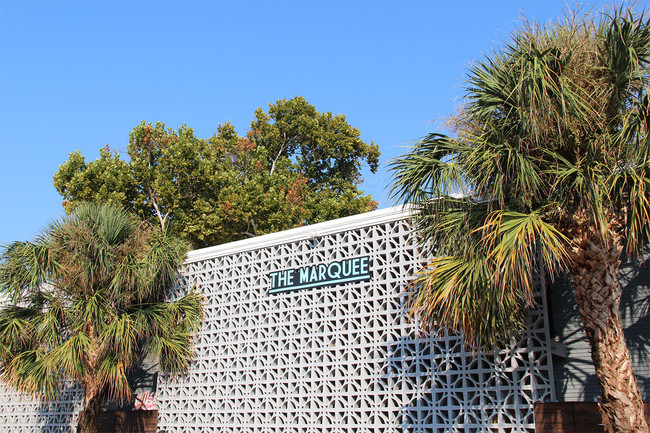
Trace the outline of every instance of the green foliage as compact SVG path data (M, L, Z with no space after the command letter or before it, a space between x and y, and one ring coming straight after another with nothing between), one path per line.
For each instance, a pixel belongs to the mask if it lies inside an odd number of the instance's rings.
M592 16L574 17L542 27L530 23L515 33L509 43L470 68L465 103L449 123L457 136L430 134L415 145L408 154L392 162L394 196L413 206L423 247L439 256L420 273L413 285L412 312L421 315L426 325L442 324L463 332L469 345L497 346L522 329L525 309L532 304L531 271L542 264L552 276L570 266L570 256L579 245L574 241L581 233L592 232L607 245L615 231L624 235L629 254L639 253L650 238L650 170L648 126L648 100L650 44L650 27L647 17L620 10L611 17L603 15L597 23Z
M358 190L361 165L366 163L373 172L377 170L379 152L377 145L363 143L358 130L347 123L344 116L319 112L303 98L298 97L269 106L268 115L258 108L250 132L241 138L230 123L219 126L218 132L208 139L196 138L192 129L184 125L177 130L167 129L163 123L149 124L143 122L131 132L127 150L130 161L122 161L118 154L103 149L99 159L86 164L80 152L72 153L54 176L54 186L64 198L66 211L72 211L79 201L115 202L136 213L142 218L187 239L196 247L209 246L372 210L378 204Z
M372 143L368 145L359 138L361 132L347 123L344 115L333 116L331 112L319 113L303 97L296 97L290 100L280 100L274 105L270 105L268 114L258 108L255 113L255 119L251 125L251 138L257 145L265 147L270 154L269 169L273 170L274 163L281 157L286 157L296 161L298 170L306 176L310 183L319 187L341 188L359 181L359 170L362 162L366 161L373 173L378 169L379 148Z
M159 360L161 368L173 374L179 374L187 368L192 356L191 341L202 321L202 299L196 292L176 293L173 300L169 300L172 286L177 276L177 269L184 259L187 244L164 234L112 205L78 204L70 215L52 223L32 242L16 242L2 249L0 257L0 291L7 302L0 312L0 365L2 369L2 379L20 390L49 399L54 398L66 379L76 381L85 389L85 402L107 399L122 400L130 397L131 390L127 380L127 373L146 356L153 356Z
M70 212L74 210L76 204L93 200L105 203L121 204L131 202L136 198L135 193L136 189L129 165L126 161L121 160L117 152L111 154L111 150L107 147L100 149L100 156L98 160L86 163L84 157L79 151L70 154L69 160L59 168L54 177L54 185L57 190L67 200L63 202L66 211ZM68 199L74 196L74 203L68 203Z

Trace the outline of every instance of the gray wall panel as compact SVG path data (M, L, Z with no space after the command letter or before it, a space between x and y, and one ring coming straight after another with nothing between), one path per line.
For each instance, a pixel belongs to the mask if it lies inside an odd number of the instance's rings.
M591 359L590 350L577 310L573 292L566 277L549 286L551 318L551 335L554 340L566 346L568 350L568 358L553 356L554 377L558 401L597 401L600 391ZM626 262L621 265L621 282L622 288L621 315L627 344L631 354L634 369L644 400L650 402L650 258L639 264Z

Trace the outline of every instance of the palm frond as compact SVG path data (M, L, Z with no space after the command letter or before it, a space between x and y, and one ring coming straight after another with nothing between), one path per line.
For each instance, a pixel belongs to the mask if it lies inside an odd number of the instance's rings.
M521 296L525 297L532 305L533 291L532 282L535 270L543 267L548 275L552 276L556 275L565 268L569 260L568 248L570 243L568 238L552 225L544 221L539 211L527 214L513 211L499 210L490 213L482 227L476 230L481 233L481 244L489 261L494 261L496 279L509 279L513 281L513 287L522 292Z
M130 365L124 362L119 355L111 354L103 358L97 372L97 377L102 388L106 390L108 400L124 401L131 397L132 393L131 385L129 384L127 372Z
M474 348L482 347L496 348L508 343L524 327L526 307L530 305L529 300L520 296L520 291L511 288L509 279L498 280L494 278L494 269L485 257L478 254L472 257L441 256L433 259L428 266L418 273L410 286L409 305L412 314L420 319L425 329L434 330L438 327L444 327L454 332L461 332L467 346Z
M39 348L23 351L17 354L11 361L4 365L4 370L2 374L3 379L16 388L34 396L41 396L46 399L54 399L61 384L62 378L60 372L57 368L53 368L45 350Z
M499 207L503 207L507 201L509 205L529 210L546 194L547 186L544 182L542 160L534 153L527 151L525 147L518 143L511 143L508 138L498 133L491 132L478 137L474 137L472 144L473 149L462 163L474 188L472 192L475 196L482 197L485 201L493 202Z
M440 134L430 134L417 143L406 156L391 161L389 169L394 173L394 186L392 190L393 197L405 202L426 202L441 197L447 196L467 190L467 183L466 174L461 170L461 166L456 161L459 155L468 150L463 144Z
M92 367L88 365L87 359L98 355L90 337L82 332L80 332L68 337L65 341L48 352L47 358L50 368L59 369L69 377L79 380L89 373L92 373Z
M34 321L37 332L38 339L43 346L48 347L53 347L62 343L67 336L67 324L65 306L61 300L53 296L48 292L44 292L42 296L46 299L38 313L34 315Z
M631 11L626 14L622 7L612 17L602 20L599 26L598 33L603 42L600 49L600 58L608 72L610 79L612 92L610 98L610 103L612 107L620 105L621 101L634 94L647 80L647 71L645 67L650 61L650 20L643 14L634 15Z
M114 320L116 313L112 308L111 302L105 295L105 290L96 290L95 292L91 292L88 297L76 298L70 306L77 318L71 325L75 332L83 332L90 327L96 335L100 334L106 322Z
M37 334L34 324L34 317L40 312L32 307L8 306L0 310L0 343L4 345L11 354L24 349L35 348L37 344L35 339Z
M171 237L165 234L157 234L152 240L149 252L146 259L149 269L149 274L155 277L150 281L152 294L155 300L162 300L160 289L172 286L178 277L178 272L179 268L182 263L189 248L189 244L179 239Z
M184 332L192 335L198 331L203 320L204 309L203 311L204 299L194 286L190 291L173 303L177 309L177 314L179 318L180 329Z
M623 208L627 241L626 245L627 251L632 257L642 255L645 246L650 242L650 178L647 173L649 164L643 164L639 166L627 165L612 173L607 180L609 188L608 193L613 203Z
M159 365L162 370L169 373L172 376L177 376L186 371L193 357L192 346L191 344L192 334L183 332L174 332L170 331L164 335L156 335L151 338L146 346L147 353L154 354L159 361Z
M101 346L100 347L103 352L112 354L116 357L125 365L129 366L135 362L137 355L137 351L139 344L138 335L143 332L137 329L137 323L130 314L123 313L113 317L111 321L104 326L99 337Z
M485 201L478 202L470 198L462 197L457 198L451 197L447 197L437 200L415 204L414 224L419 241L424 252L439 255L470 255L475 249L480 241L480 234L476 233L476 229L482 226L490 210L490 203Z
M34 296L56 271L56 264L48 248L42 244L25 242L14 242L5 248L0 258L0 292L4 294L14 303L21 302Z
M186 370L192 357L192 336L198 331L203 318L203 297L193 289L175 301L148 305L144 308L135 310L133 314L138 324L138 328L146 330L147 341L145 352L156 356L160 361L161 369L175 376Z
M174 324L171 321L172 317L170 313L171 306L165 302L151 304L135 305L131 308L130 313L135 324L135 328L138 333L138 338L146 340L153 336L164 332L170 324Z
M611 202L607 186L607 175L601 165L586 157L580 158L573 162L554 151L546 151L547 155L554 161L554 165L549 164L546 174L549 179L553 179L552 189L556 199L560 206L567 211L582 217L577 210L581 209L586 210L590 222L602 235L607 229L609 221L607 209L611 207Z

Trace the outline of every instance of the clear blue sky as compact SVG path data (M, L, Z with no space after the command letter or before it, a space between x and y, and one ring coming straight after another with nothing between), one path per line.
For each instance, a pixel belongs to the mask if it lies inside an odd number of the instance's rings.
M52 185L52 176L72 151L79 149L88 160L97 158L103 145L125 152L129 133L142 119L151 122L162 121L175 128L185 123L206 139L220 124L230 119L240 133L247 132L255 110L279 99L302 95L320 111L346 114L348 122L362 131L362 138L380 145L382 168L378 174L365 176L363 189L386 207L391 205L385 188L390 181L385 162L405 152L403 146L437 129L436 121L453 112L462 95L462 78L467 66L506 39L522 15L544 21L561 16L567 5L562 1L283 1L0 1L0 243L31 239L53 218L62 214L61 198ZM588 8L612 2L586 2Z

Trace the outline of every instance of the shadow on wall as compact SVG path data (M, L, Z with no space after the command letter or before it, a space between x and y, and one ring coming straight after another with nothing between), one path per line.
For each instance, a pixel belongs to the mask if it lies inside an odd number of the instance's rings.
M491 352L468 353L463 350L461 338L441 332L436 338L426 337L406 336L387 345L388 356L381 369L384 373L376 384L380 395L401 390L402 405L395 408L398 412L397 420L400 431L404 433L427 432L439 433L453 431L491 431L498 426L510 426L534 425L531 396L520 386L528 384L532 377L529 373L525 355L503 358Z
M549 286L551 321L550 326L552 339L566 348L566 352L553 356L555 386L557 401L597 401L600 391L590 354L590 350L577 309L572 288L568 277L564 276ZM650 246L646 251L645 259L642 263L622 262L620 270L620 280L622 288L622 296L620 310L627 345L631 354L633 367L644 401L650 400Z
M80 399L83 394L77 385L71 384L63 389L56 400L49 402L41 400L37 413L36 425L40 426L40 432L43 433L67 432L72 430L71 426L76 425L76 420L80 406Z

